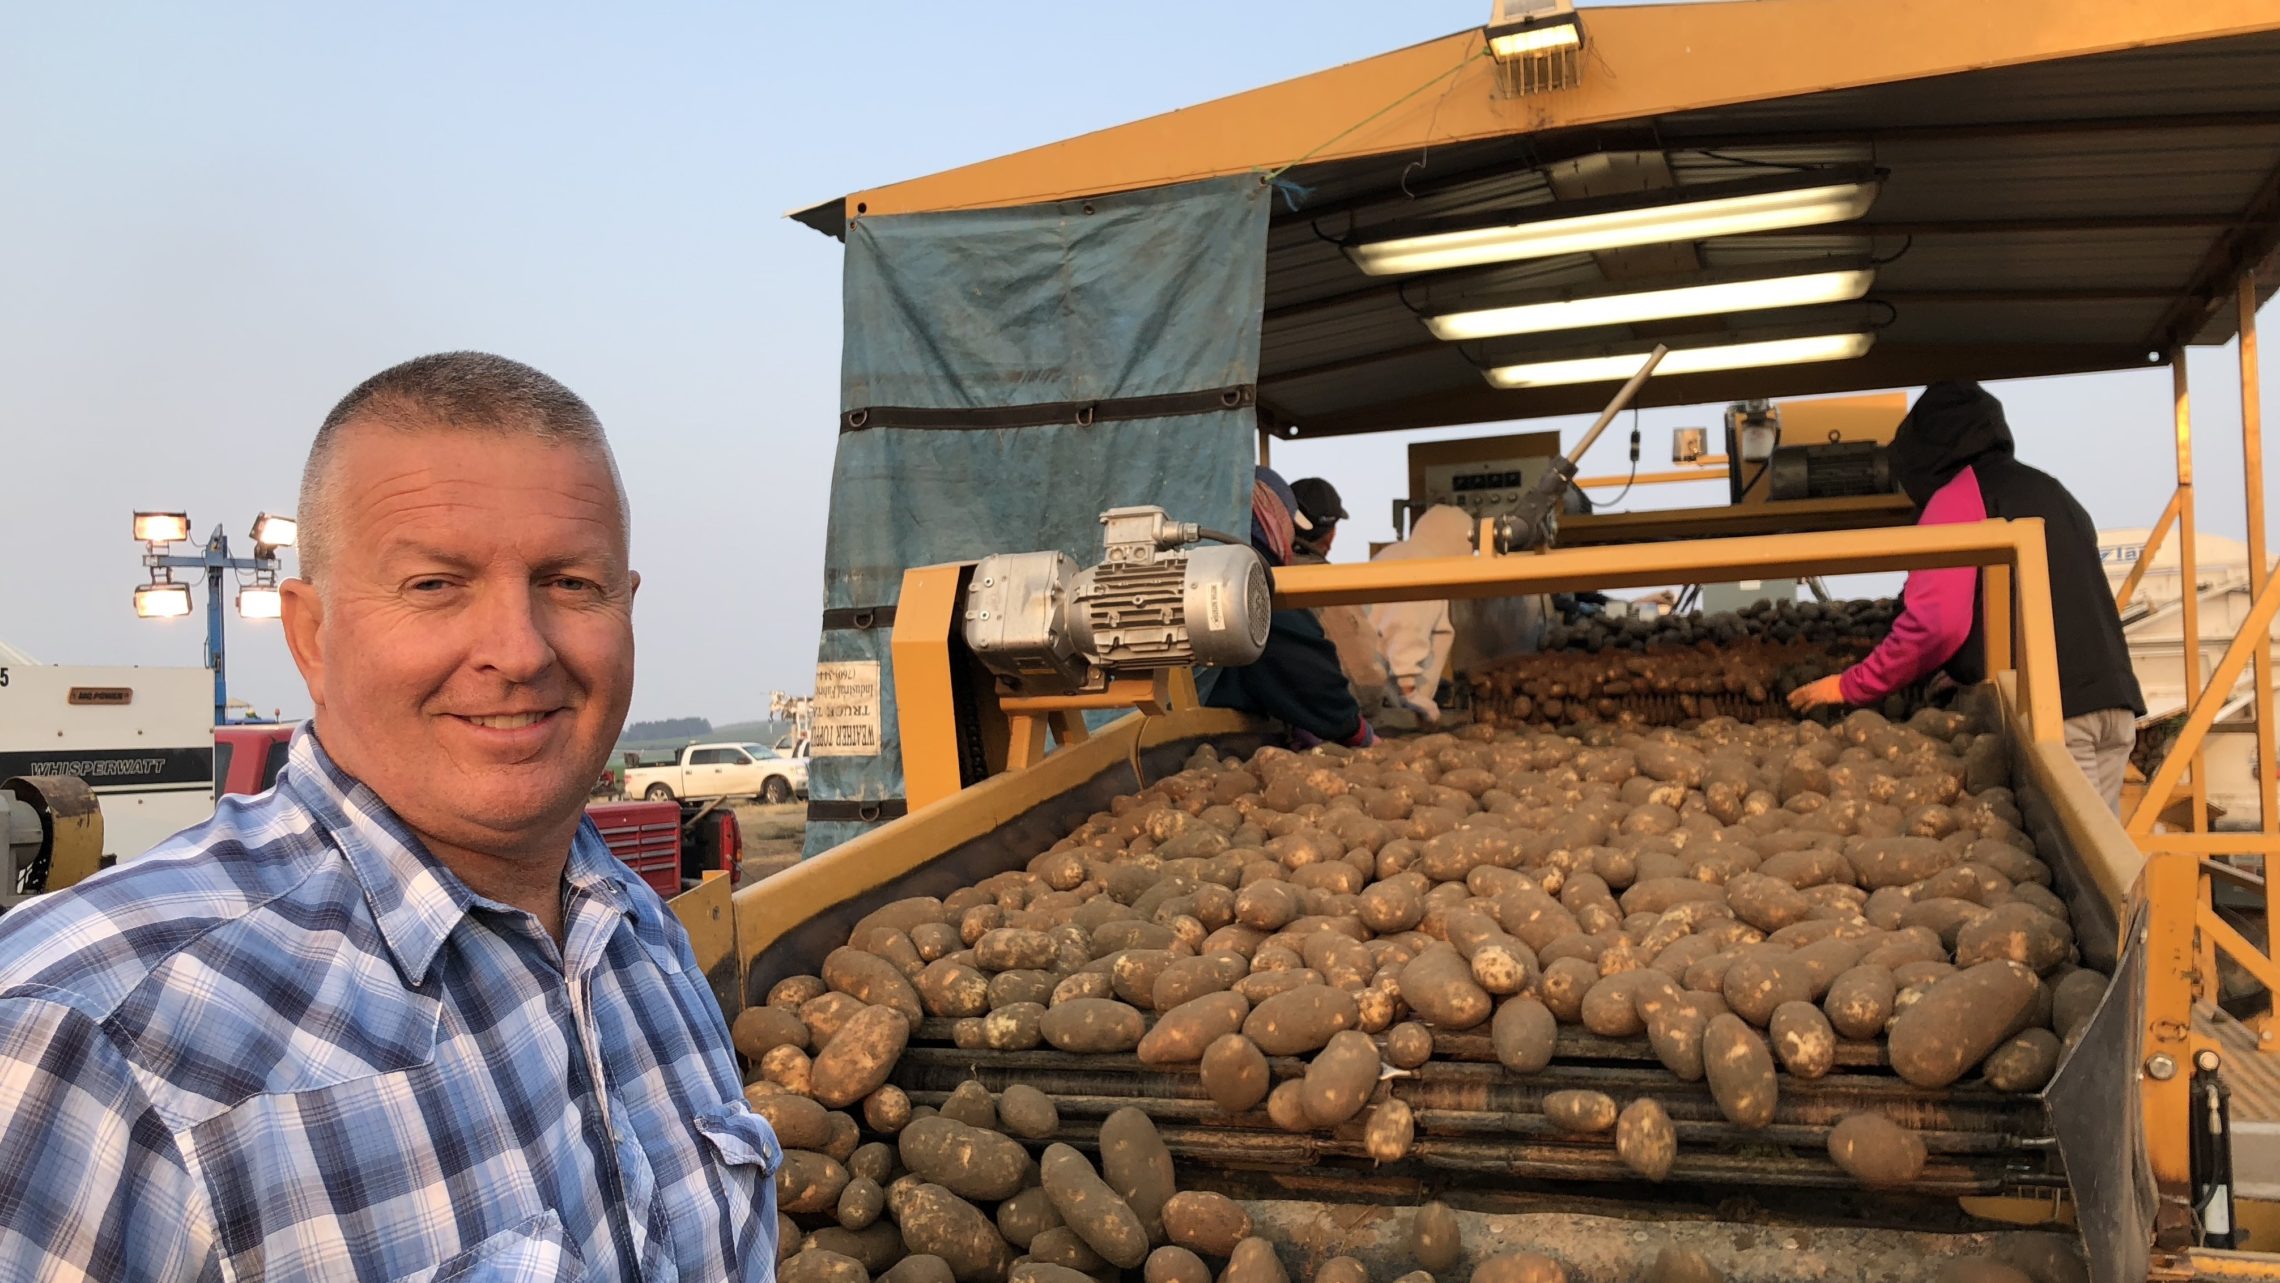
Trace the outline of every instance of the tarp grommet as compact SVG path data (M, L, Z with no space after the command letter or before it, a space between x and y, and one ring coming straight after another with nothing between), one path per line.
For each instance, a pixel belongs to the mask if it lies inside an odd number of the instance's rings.
M846 412L844 418L847 428L851 430L861 429L868 420L870 412L866 409L857 409Z
M1076 409L1074 419L1077 426L1083 427L1092 425L1095 420L1097 405L1088 403Z

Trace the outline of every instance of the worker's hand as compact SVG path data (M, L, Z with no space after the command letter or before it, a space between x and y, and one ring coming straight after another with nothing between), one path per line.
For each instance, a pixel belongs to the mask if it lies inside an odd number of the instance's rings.
M1377 740L1374 730L1366 718L1361 718L1356 734L1345 741L1346 746L1354 748L1365 748L1375 744Z
M1841 674L1833 674L1797 688L1790 693L1788 701L1793 710L1803 712L1826 705L1840 705L1846 702L1841 689Z

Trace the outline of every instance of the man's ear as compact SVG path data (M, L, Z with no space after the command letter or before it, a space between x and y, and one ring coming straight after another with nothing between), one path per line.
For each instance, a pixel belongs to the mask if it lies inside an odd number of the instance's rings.
M311 698L314 709L321 710L325 704L324 682L324 603L314 585L305 579L295 578L281 583L282 619L286 642Z

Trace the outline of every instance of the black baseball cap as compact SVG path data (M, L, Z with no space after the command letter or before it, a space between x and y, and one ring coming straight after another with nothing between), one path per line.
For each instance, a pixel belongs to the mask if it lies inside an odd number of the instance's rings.
M1319 477L1301 478L1290 485L1300 510L1314 527L1318 529L1347 518L1348 514L1343 508L1339 494L1331 483Z

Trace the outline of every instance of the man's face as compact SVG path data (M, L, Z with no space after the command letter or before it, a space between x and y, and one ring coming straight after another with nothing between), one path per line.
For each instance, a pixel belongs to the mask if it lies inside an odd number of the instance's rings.
M624 721L635 665L630 609L639 578L629 571L627 535L609 470L597 452L514 435L456 431L408 431L363 423L346 428L332 461L336 515L322 592L300 580L287 584L284 622L328 752L421 834L455 846L504 856L559 836L572 824Z

